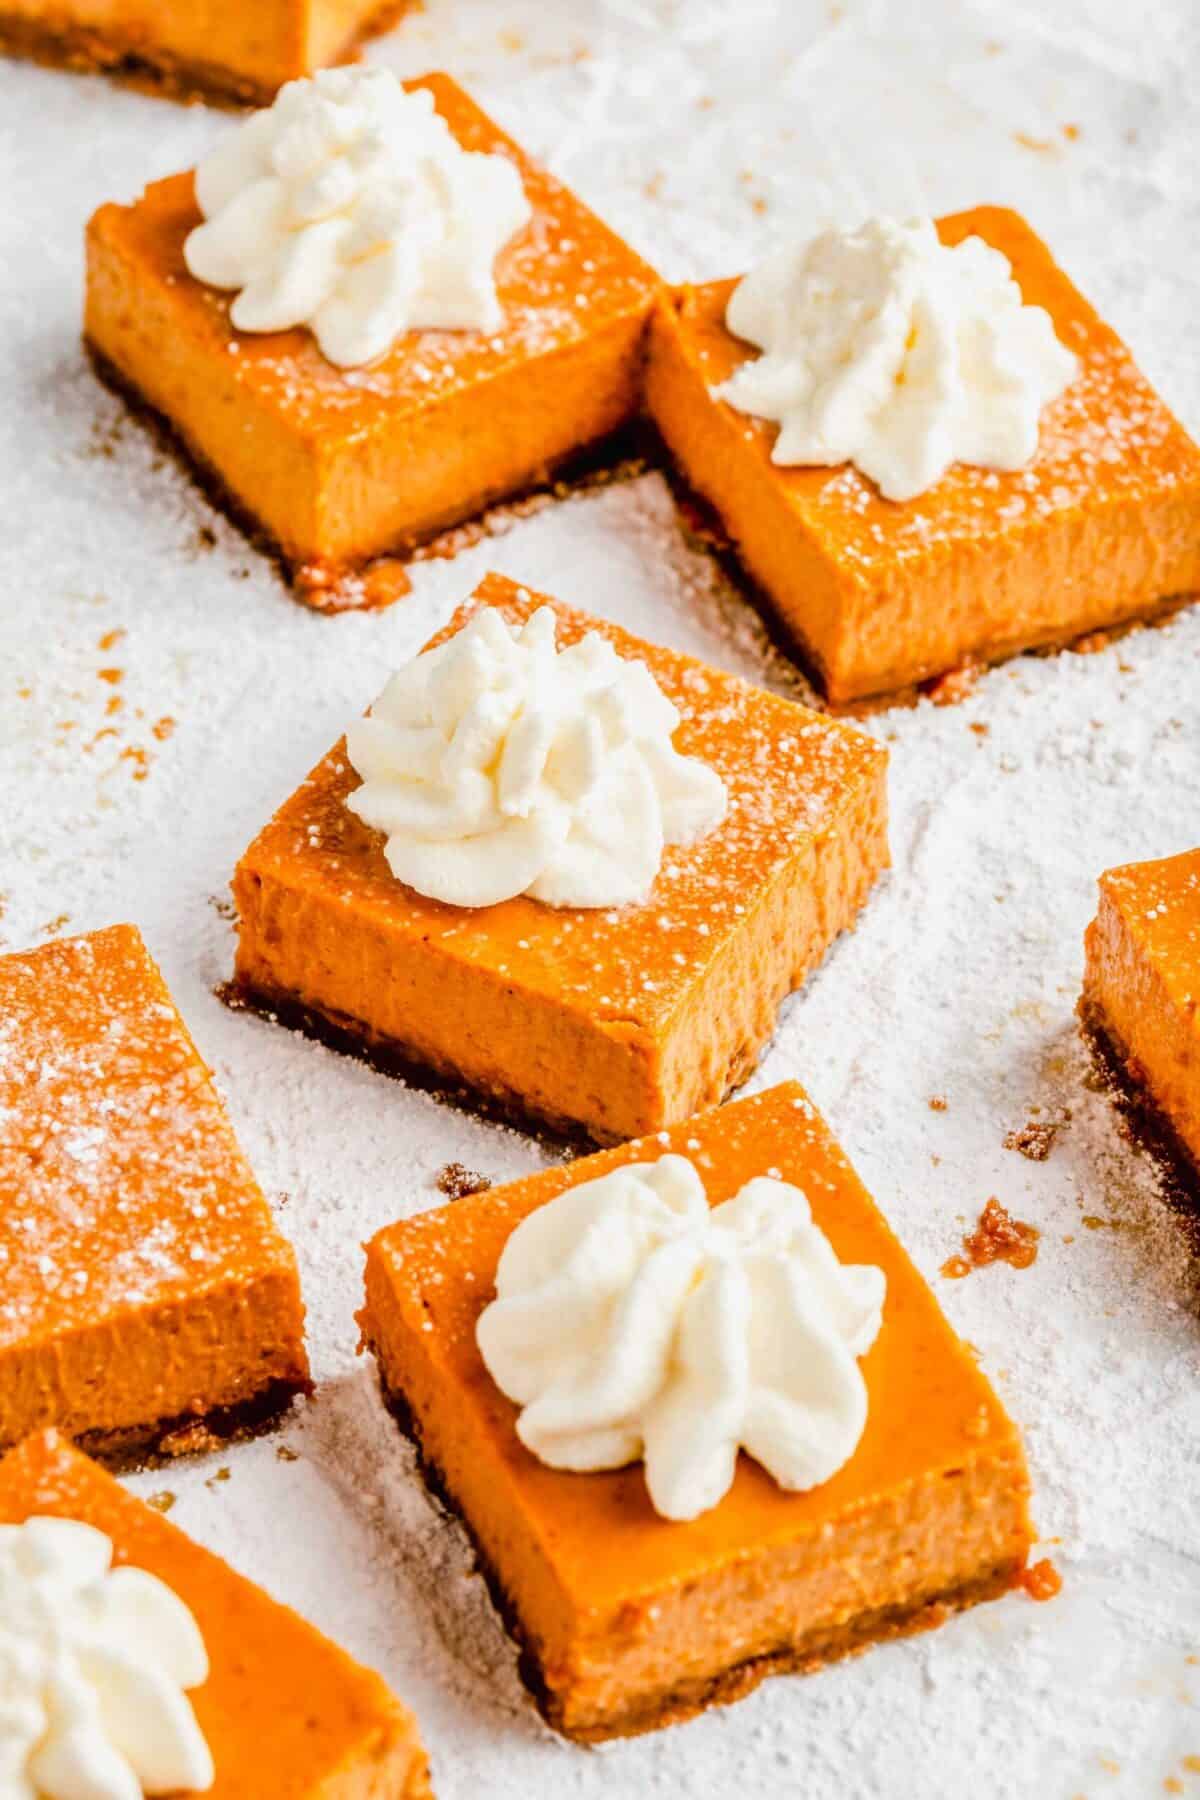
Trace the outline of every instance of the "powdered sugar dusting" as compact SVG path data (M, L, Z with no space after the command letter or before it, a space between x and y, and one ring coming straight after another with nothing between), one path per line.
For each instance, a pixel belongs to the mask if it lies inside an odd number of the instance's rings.
M20 1347L30 1339L110 1323L115 1312L170 1302L274 1256L269 1218L180 1023L135 933L121 928L0 960L0 1342Z
M302 1258L319 1394L285 1436L300 1461L280 1461L270 1441L223 1455L231 1480L209 1489L210 1462L172 1472L173 1517L380 1668L419 1712L441 1800L719 1797L744 1789L813 1800L1101 1795L1144 1800L1200 1752L1199 1353L1194 1267L1146 1163L1123 1139L1108 1098L1092 1090L1073 1018L1099 870L1194 844L1200 615L1084 655L1022 660L985 676L960 706L879 715L867 727L891 748L894 870L858 925L789 1010L756 1082L802 1078L1027 1434L1038 1523L1066 1585L1050 1605L1017 1596L812 1679L770 1682L736 1708L654 1738L588 1754L557 1744L537 1723L459 1537L428 1501L354 1351L363 1238L389 1219L443 1202L435 1177L452 1160L502 1181L542 1164L545 1152L212 1000L233 959L230 928L213 905L241 851L397 663L417 649L489 568L796 697L804 688L681 522L656 475L543 510L449 562L418 564L411 598L376 616L312 618L95 385L78 356L80 232L92 207L187 165L227 122L81 80L5 65L0 154L19 202L0 215L4 266L21 274L0 286L0 464L7 510L0 555L1 931L9 947L136 916L227 1094L240 1135ZM988 200L1016 206L1042 234L1191 431L1200 430L1192 268L1198 227L1191 7L1177 0L1121 10L1102 0L1017 8L990 0L907 8L821 0L578 0L433 0L372 52L410 74L445 65L671 279L710 279L744 269L784 229L872 212L953 211ZM943 1283L937 1273L991 1193L1042 1232L1037 1263ZM108 665L124 668L122 735L87 754L55 732L86 703L89 736L103 726ZM1036 1106L1072 1114L1044 1164L1003 1148ZM136 735L135 709L177 721L169 740ZM126 741L151 753L145 781L115 761Z

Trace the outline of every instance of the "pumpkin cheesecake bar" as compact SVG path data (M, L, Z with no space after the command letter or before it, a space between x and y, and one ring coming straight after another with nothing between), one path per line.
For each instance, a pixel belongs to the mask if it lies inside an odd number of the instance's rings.
M85 339L102 373L166 422L201 476L253 534L280 555L301 597L320 608L377 604L401 591L393 565L356 578L372 559L398 556L501 499L534 488L627 425L640 408L645 329L659 284L653 272L569 191L525 155L449 77L438 73L402 86L387 70L335 71L285 91L270 114L258 114L198 170L152 184L133 205L104 205L88 224ZM297 132L307 146L324 130L331 134L322 166L287 184ZM246 218L273 182L272 218ZM311 247L293 212L312 208ZM340 235L342 262L331 261L330 228ZM404 149L371 160L379 139ZM342 194L336 220L323 214Z
M1169 857L1115 868L1099 877L1099 909L1085 936L1086 963L1081 1012L1084 1022L1168 1147L1190 1172L1193 1185L1200 1176L1200 849Z
M7 1669L19 1702L5 1745L14 1774L34 1777L20 1793L201 1793L226 1800L431 1800L427 1762L413 1718L380 1678L147 1506L53 1431L32 1435L0 1460L0 1628L20 1626L22 1594L32 1603L29 1616L52 1627L54 1650L42 1664L37 1637ZM32 1733L27 1748L18 1737L23 1726Z
M353 56L364 39L387 29L407 8L407 0L256 0L251 8L231 0L0 0L0 52L82 71L96 71L136 79L188 100L198 96L234 103L269 101L281 84Z
M309 1381L297 1267L236 1140L207 1071L136 928L122 925L0 958L0 1448L51 1424L96 1453L117 1460L190 1449L276 1415Z
M770 1673L810 1669L884 1638L940 1624L951 1610L1004 1593L1023 1569L1030 1540L1026 1465L1016 1430L801 1088L791 1081L642 1139L385 1228L368 1245L362 1341L376 1359L386 1399L421 1451L431 1482L467 1524L500 1611L522 1647L522 1672L548 1722L581 1742L643 1732L742 1696Z
M487 1109L616 1142L686 1117L722 1099L755 1065L783 1000L853 923L887 860L886 753L871 737L490 574L426 656L458 643L459 664L430 678L441 682L434 725L398 725L390 715L354 727L307 778L241 858L233 883L239 925L234 994L386 1067L429 1071ZM538 751L563 789L524 803L504 798L491 710L502 690L513 704L522 656L534 669L524 724L513 733L513 757L528 751L530 718L549 694L561 701ZM671 801L697 783L695 808L725 790L702 836L665 844L647 816L646 776L666 770ZM599 773L629 776L629 786L597 788L580 812L606 844L571 838L545 875L545 851L526 869L530 834L551 831L598 755ZM487 800L498 758L503 806L493 838L470 815L457 822L452 810L470 781L471 808ZM392 782L359 779L376 752L415 758ZM443 742L444 789L418 780L432 743ZM482 719L490 771L461 772ZM644 747L638 736L664 709L675 738ZM393 679L407 693L425 680L425 655ZM593 707L582 742L572 738L578 715ZM570 680L602 684L575 702ZM373 710L386 716L392 686Z
M1045 243L1013 211L985 206L939 220L935 229L943 247L971 247L962 282L926 258L937 317L957 292L970 293L956 350L950 351L916 320L907 346L897 343L896 387L879 392L878 342L868 337L912 291L885 285L917 239L914 226L890 228L883 251L867 231L825 241L808 263L811 339L778 346L811 355L806 385L798 383L796 359L761 357L732 327L779 334L801 288L795 274L790 301L780 290L783 265L765 266L751 301L740 305L734 280L680 288L657 308L646 375L648 409L685 481L713 511L770 613L836 704L903 690L963 665L990 662L1153 616L1200 590L1200 452L1137 368L1127 348L1058 267ZM918 446L957 434L956 459L886 493L853 459L892 407L892 460L911 459ZM1006 329L1014 335L953 412L937 415L939 399ZM772 373L786 423L756 415L754 394ZM1020 384L1039 356L1046 364L1040 429L1029 430L1040 389ZM824 292L842 336L833 343L820 302ZM851 390L846 369L862 350L862 384ZM1012 417L994 418L998 395L1015 395ZM1021 455L1012 455L1013 430L1027 439Z

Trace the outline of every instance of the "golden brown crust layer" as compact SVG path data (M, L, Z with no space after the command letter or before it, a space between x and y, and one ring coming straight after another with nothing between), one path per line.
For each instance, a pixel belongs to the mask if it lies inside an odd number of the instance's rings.
M201 101L237 108L271 104L278 86L246 76L217 62L184 61L163 48L122 39L120 32L99 31L64 18L33 20L0 10L0 54L80 73L100 73L139 90L186 103ZM385 0L345 47L338 61L354 61L364 42L391 29L413 4L413 0Z
M525 1635L519 1615L465 1515L458 1509L440 1468L425 1451L416 1417L402 1395L387 1386L376 1356L382 1399L401 1432L412 1443L422 1476L435 1500L466 1532L493 1605L518 1649L518 1672L542 1716L551 1727L579 1743L594 1743L644 1734L696 1716L711 1706L735 1703L773 1674L810 1673L824 1665L859 1653L876 1642L937 1628L954 1612L999 1596L1016 1585L1025 1559L1005 1560L967 1583L899 1605L862 1612L834 1632L825 1627L774 1653L751 1657L706 1680L685 1682L653 1696L638 1695L626 1710L591 1728L569 1728L562 1722L560 1701L550 1688L535 1649ZM363 1348L376 1355L373 1344L364 1341Z
M217 997L234 1010L247 1010L269 1022L282 1025L366 1064L455 1108L520 1131L561 1152L564 1148L581 1153L625 1141L620 1135L605 1136L586 1130L577 1121L533 1109L525 1098L512 1090L497 1086L484 1090L450 1067L436 1068L400 1041L370 1033L359 1020L345 1014L332 1014L305 1005L289 994L253 988L243 982L231 981L217 990Z
M1131 1136L1151 1157L1162 1173L1167 1200L1188 1219L1200 1240L1200 1164L1156 1100L1139 1061L1126 1049L1096 997L1085 992L1076 1006L1082 1034L1101 1079L1129 1125Z
M79 1449L111 1471L121 1473L168 1465L185 1456L207 1452L222 1444L247 1440L273 1429L299 1396L313 1392L313 1382L307 1380L275 1380L258 1394L234 1406L218 1408L202 1414L185 1414L140 1427L88 1431L75 1440Z

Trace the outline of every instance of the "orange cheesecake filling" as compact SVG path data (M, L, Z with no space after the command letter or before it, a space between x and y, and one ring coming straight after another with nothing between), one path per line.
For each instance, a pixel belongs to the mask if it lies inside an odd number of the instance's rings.
M845 702L910 686L970 660L989 661L1132 621L1200 588L1200 452L1139 372L1125 346L1058 268L1045 244L1011 211L987 206L938 221L939 234L950 245L976 233L1008 258L1026 303L1047 309L1059 338L1080 360L1076 379L1042 414L1038 452L1027 469L1007 474L958 463L914 501L889 502L853 467L781 467L770 462L777 427L714 400L709 391L755 355L723 322L735 280L683 288L659 305L652 326L647 373L647 408L687 481L711 506L773 613L816 671L831 701Z
M228 0L188 0L188 4L163 4L163 0L2 0L0 7L0 50L71 68L156 78L166 91L187 99L198 93L224 101L267 103L284 82L310 74L320 67L350 58L363 39L390 26L407 8L408 0L257 0L251 8Z
M1186 1154L1200 1171L1200 849L1172 857L1112 869L1099 878L1099 909L1085 936L1084 1010L1108 1037L1134 1083L1171 1126Z
M206 1070L135 927L117 927L0 959L0 1394L0 1447L49 1424L114 1455L153 1446L160 1435L218 1414L273 1410L309 1381L295 1256L277 1229Z
M204 1640L210 1664L209 1679L188 1694L217 1769L208 1800L426 1800L430 1800L428 1765L412 1716L375 1673L360 1666L291 1610L279 1604L136 1498L53 1431L31 1436L0 1461L0 1523L17 1524L34 1515L70 1518L93 1526L113 1539L115 1564L143 1569L170 1587L193 1613Z
M648 1138L465 1200L384 1230L368 1246L363 1340L377 1360L384 1389L410 1424L433 1475L467 1523L503 1609L524 1646L527 1674L551 1723L582 1740L643 1730L742 1692L774 1668L807 1667L894 1632L936 1623L948 1608L1003 1591L1023 1566L1030 1540L1025 1464L1015 1429L797 1083L787 1083ZM856 1454L829 1482L806 1493L787 1493L743 1454L730 1493L715 1509L688 1523L667 1523L651 1508L640 1467L579 1476L545 1467L523 1447L515 1432L516 1409L492 1383L475 1344L475 1321L491 1297L499 1254L518 1221L568 1187L669 1150L689 1157L702 1173L713 1205L729 1198L751 1178L769 1171L803 1188L840 1262L878 1265L888 1280L882 1330L860 1364L869 1390L868 1423Z
M624 656L639 657L683 716L674 747L717 771L731 796L726 820L698 844L668 849L649 902L615 909L553 908L524 896L479 909L456 908L421 896L397 881L384 858L383 842L344 803L358 781L340 745L312 773L245 854L232 883L240 920L235 985L263 1005L305 1010L377 1050L400 1048L415 1062L556 1126L581 1125L600 1141L632 1136L716 1103L751 1070L774 1025L777 1007L855 918L886 861L886 753L872 739L675 653L646 644L611 625L555 604L561 645L597 629ZM526 620L546 599L491 575L447 629L456 630L479 604L498 606L508 620Z
M404 552L502 497L543 483L554 469L618 431L640 408L644 337L659 280L601 221L518 149L446 75L432 75L408 86L428 90L463 148L507 156L519 169L534 217L497 258L496 281L505 320L499 330L405 332L382 358L349 372L327 363L307 330L252 334L235 331L229 320L231 297L193 279L182 257L185 238L201 221L190 173L152 184L132 206L102 206L88 225L85 337L105 369L168 421L204 475L244 521L278 551L316 602L341 575L384 552Z

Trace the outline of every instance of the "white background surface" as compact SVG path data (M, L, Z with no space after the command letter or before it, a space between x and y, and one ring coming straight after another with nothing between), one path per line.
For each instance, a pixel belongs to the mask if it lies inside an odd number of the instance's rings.
M139 921L224 1089L244 1143L302 1257L319 1397L280 1434L300 1460L280 1461L272 1439L133 1484L179 1495L172 1517L382 1670L420 1715L442 1800L717 1796L1138 1796L1200 1789L1181 1759L1200 1756L1200 1364L1195 1272L1146 1163L1121 1142L1107 1100L1087 1090L1073 1018L1095 874L1110 863L1180 850L1200 839L1200 612L1090 655L1018 661L987 676L963 706L882 714L869 727L891 743L894 870L859 926L794 1003L754 1084L801 1076L1026 1431L1038 1518L1066 1584L1053 1605L1014 1597L810 1679L774 1680L740 1705L655 1737L590 1753L557 1743L537 1722L457 1534L430 1506L354 1352L363 1238L385 1220L435 1203L432 1176L451 1157L502 1178L539 1164L540 1150L217 1003L210 990L231 968L232 931L214 905L244 844L351 717L489 566L790 692L752 614L684 537L657 475L543 512L450 562L421 565L412 597L383 615L320 620L292 604L269 569L150 445L83 366L78 338L83 223L93 207L189 163L228 121L70 76L0 67L0 933L10 949L126 917ZM734 272L777 234L867 210L942 211L984 200L1016 204L1046 234L1193 431L1200 429L1194 1L816 6L796 0L435 0L373 53L408 73L446 66L672 278ZM937 1271L992 1192L1044 1232L1037 1265L944 1282ZM1045 1165L1001 1147L1032 1106L1072 1108L1072 1119ZM124 711L106 720L109 666L121 667Z

